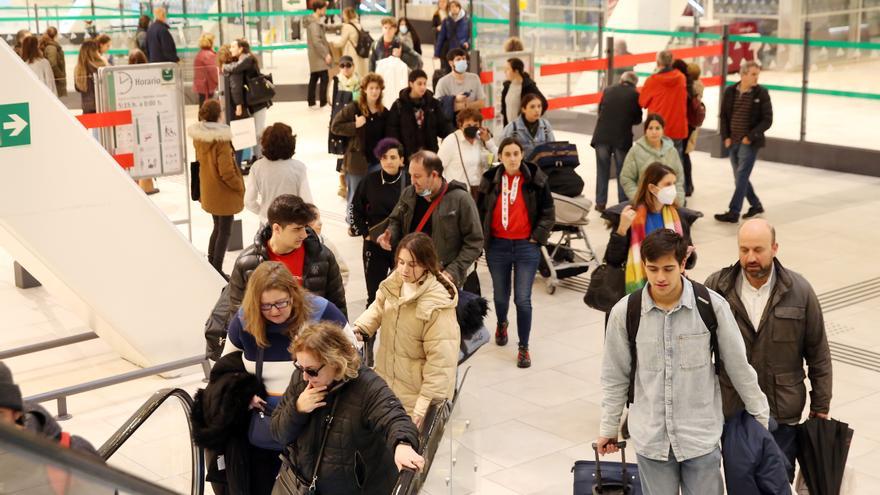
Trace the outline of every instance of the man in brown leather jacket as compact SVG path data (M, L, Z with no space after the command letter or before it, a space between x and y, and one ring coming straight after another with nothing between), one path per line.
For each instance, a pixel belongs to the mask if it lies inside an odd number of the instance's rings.
M755 368L761 389L767 396L772 417L778 421L780 427L772 434L790 462L789 479L793 479L796 444L796 425L800 422L806 401L804 362L807 366L810 383L810 417L828 418L832 393L832 363L820 304L810 284L799 274L784 268L776 258L778 247L774 228L765 219L752 219L743 224L738 234L739 262L711 275L705 285L722 295L729 303L742 334L750 364ZM743 407L741 400L723 372L720 380L725 418Z

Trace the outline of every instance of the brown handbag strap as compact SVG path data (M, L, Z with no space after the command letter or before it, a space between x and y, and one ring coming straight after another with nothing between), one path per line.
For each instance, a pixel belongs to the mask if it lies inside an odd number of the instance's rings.
M458 149L461 165L464 172L468 187L470 188L471 184L469 178L464 161L462 152L459 139L457 132L452 134L455 138Z

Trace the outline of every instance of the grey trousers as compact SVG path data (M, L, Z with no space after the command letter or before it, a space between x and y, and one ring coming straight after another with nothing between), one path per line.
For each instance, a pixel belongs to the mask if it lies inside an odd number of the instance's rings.
M676 460L671 447L667 461L659 461L646 458L638 454L637 459L642 487L644 495L678 495L680 490L681 495L723 495L724 489L721 473L721 461L722 457L720 449L716 447L714 451L702 456L680 462Z

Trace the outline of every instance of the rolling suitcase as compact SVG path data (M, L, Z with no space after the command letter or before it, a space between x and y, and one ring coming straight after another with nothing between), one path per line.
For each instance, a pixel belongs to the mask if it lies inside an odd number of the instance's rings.
M592 444L595 455L595 461L576 461L572 469L574 476L574 495L642 495L642 491L638 471L637 464L626 464L625 453L626 442L621 440L618 444L620 449L622 462L600 462L596 444Z

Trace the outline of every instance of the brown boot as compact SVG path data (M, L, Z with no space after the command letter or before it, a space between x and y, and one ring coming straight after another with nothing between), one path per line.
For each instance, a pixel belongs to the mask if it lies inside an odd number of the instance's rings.
M531 365L531 361L528 346L519 345L518 349L517 362L517 367L522 368L529 368Z
M499 322L496 327L495 338L496 344L500 346L505 346L508 342L508 331L507 333L508 326L508 322Z

